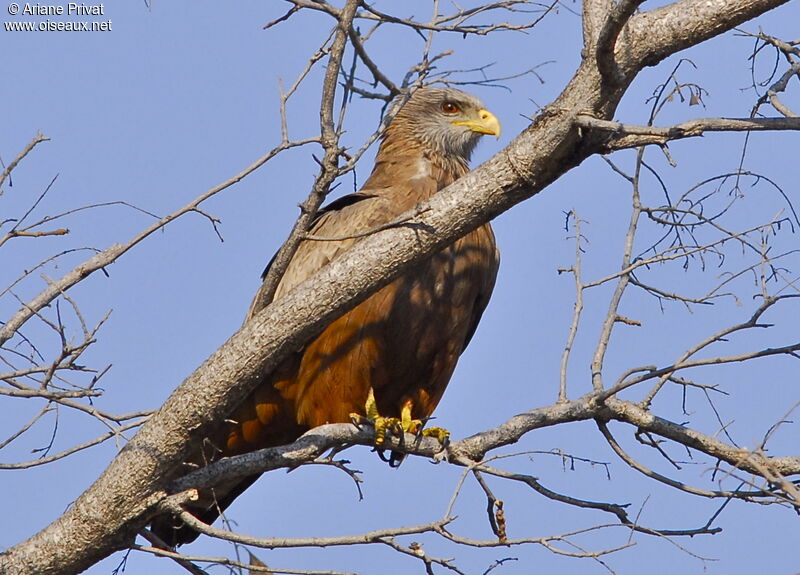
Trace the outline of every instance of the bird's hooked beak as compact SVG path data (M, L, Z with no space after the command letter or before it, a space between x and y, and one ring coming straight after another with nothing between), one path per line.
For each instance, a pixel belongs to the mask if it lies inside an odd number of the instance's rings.
M478 119L452 122L453 125L464 126L477 133L489 135L493 135L499 138L501 134L501 126L499 121L494 114L485 109L478 110Z

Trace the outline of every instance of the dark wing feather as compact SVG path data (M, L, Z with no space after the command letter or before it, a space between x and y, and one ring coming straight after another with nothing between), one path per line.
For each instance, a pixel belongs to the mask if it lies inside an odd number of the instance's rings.
M348 206L353 205L362 200L374 197L374 195L360 191L340 197L320 209L315 218L310 225L310 229L314 229L321 217L330 212L338 211ZM277 251L272 257L263 271L261 275L261 280L265 279L277 256Z
M323 229L322 222L327 219L331 219L332 215L366 200L372 199L376 195L362 191L357 192L340 197L329 204L321 208L311 225L309 231L313 235L345 235L342 233L338 233L336 229ZM245 322L265 307L271 302L261 297L261 288L256 293L247 314ZM277 256L277 251L271 258L261 275L261 280L265 279ZM290 269L295 264L297 253L289 265ZM339 221L338 217L333 217L334 224ZM315 245L319 246L320 242L310 242ZM342 250L336 249L337 254ZM315 273L318 268L311 270ZM338 243L336 242L323 242L327 243Z
M476 331L481 318L490 300L495 284L500 262L500 254L495 245L495 238L490 226L484 226L491 235L491 241L494 251L493 258L493 262L487 261L486 277L483 287L476 297L473 309L473 315L471 323L467 331L463 347L465 350L471 341Z

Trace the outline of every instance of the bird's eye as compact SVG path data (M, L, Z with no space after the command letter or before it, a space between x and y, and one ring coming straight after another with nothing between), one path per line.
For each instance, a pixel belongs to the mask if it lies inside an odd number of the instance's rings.
M444 113L449 114L454 114L458 112L459 110L459 106L454 103L450 102L446 102L442 104L442 109Z

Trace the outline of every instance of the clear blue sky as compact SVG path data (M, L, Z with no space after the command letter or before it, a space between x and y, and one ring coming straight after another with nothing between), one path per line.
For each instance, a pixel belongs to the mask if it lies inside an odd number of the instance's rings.
M0 32L2 59L0 156L7 164L40 129L49 139L22 163L0 201L0 220L21 215L57 174L53 189L35 212L41 216L88 204L122 200L161 217L238 172L279 142L278 82L292 83L331 26L330 18L312 12L265 32L260 28L288 8L279 2L156 1L149 11L142 1L105 3L103 17L11 17L3 0L0 21L111 21L106 32ZM82 283L73 294L90 324L113 310L86 362L93 367L113 366L102 382L107 393L97 405L116 412L157 408L171 391L240 325L263 268L288 231L313 180L315 165L310 148L287 153L204 206L220 220L221 243L205 218L190 214L153 236L102 273ZM575 208L586 223L585 279L599 278L616 271L629 214L630 190L601 160L594 157L536 197L494 222L504 261L493 299L436 415L457 439L500 423L516 413L556 401L559 367L574 297L572 279L556 269L571 266L574 248L564 228L564 212ZM364 447L345 453L364 474L365 501L359 502L352 481L337 470L308 468L264 477L229 509L243 532L265 536L324 536L428 522L441 517L461 471L414 458L391 471ZM454 51L439 67L464 70L492 63L488 76L506 76L543 63L538 73L506 82L508 88L472 87L504 125L501 140L485 139L479 147L475 165L505 146L564 86L580 59L580 18L564 7L527 34L507 32L484 38L439 35L433 52ZM676 529L702 526L718 504L677 493L635 474L615 457L591 423L538 431L503 453L556 450L610 464L610 482L604 467L578 463L572 471L553 455L521 455L498 465L534 475L553 490L590 499L627 503L647 526ZM718 518L723 534L676 541L707 563L662 540L635 534L635 546L605 559L619 573L711 573L794 573L798 570L797 518L790 510L733 504ZM725 300L711 310L668 304L631 292L621 311L643 325L617 329L605 376L611 380L633 365L664 364L721 326L747 319L755 304L751 277L738 284L741 301ZM0 549L11 546L54 520L98 475L118 448L111 442L54 464L23 471L0 471L5 517L0 524ZM796 365L784 360L767 360L695 375L730 392L717 404L739 445L753 447L798 398ZM751 40L729 34L685 54L697 67L682 66L680 80L703 85L705 109L676 100L666 107L661 123L703 116L747 116L757 96L749 89ZM72 216L68 238L21 239L5 245L0 263L1 286L53 251L123 242L152 222L150 216L123 206L109 206ZM647 155L675 198L699 180L737 168L744 136L710 135L670 146L677 168L670 167L657 149ZM496 495L505 500L510 537L545 536L613 520L554 504L515 485L493 482ZM457 564L468 573L482 573L496 558L519 557L494 573L606 572L596 561L561 558L540 547L486 550L457 549L432 538L415 537L431 555L459 557ZM391 573L422 573L421 565L386 548L257 552L270 566L284 567ZM797 134L759 134L752 136L744 168L772 176L797 203ZM569 368L572 398L589 390L589 363L610 291L604 287L588 294L586 319ZM387 28L370 41L372 57L396 80L417 60L424 43L414 33ZM620 107L619 121L646 123L649 96L678 61L673 59L643 73ZM677 389L656 404L656 413L714 434L719 428L701 394L690 395L686 415ZM292 137L315 134L321 68L314 70L288 111ZM461 494L454 530L463 535L490 539L482 494L470 483ZM675 265L644 276L700 296L722 271L714 261L704 274ZM743 225L757 214L776 214L786 203L767 186L747 187L730 224ZM53 449L61 450L106 431L95 419L62 411ZM378 122L379 105L355 101L344 142L357 148ZM800 5L795 1L758 22L766 33L795 39ZM0 462L30 459L30 450L47 443L53 427L44 425L0 454ZM2 400L0 441L33 415L38 406ZM134 552L128 559L127 573L184 573L169 561ZM695 457L680 478L713 489L710 458ZM615 426L620 439L643 461L670 475L676 471L635 443L630 430ZM629 534L620 528L578 540L590 550L626 543ZM773 456L797 454L797 428L785 425L771 444ZM762 336L767 345L792 343L792 324L776 313L777 328ZM227 544L203 540L184 550L205 556L230 553ZM88 256L84 250L45 269L55 278ZM45 285L38 275L16 291L27 300ZM117 554L91 569L92 574L110 573L122 558ZM8 296L0 299L0 319L7 319L19 304ZM651 178L642 194L654 204L663 193ZM773 239L777 249L798 248L796 234ZM364 158L355 177L360 184L371 169L372 149ZM625 170L633 167L632 151L613 157ZM408 13L428 15L428 2L419 2ZM339 189L351 191L354 178L347 176ZM758 340L742 336L732 350ZM686 452L672 445L674 456L687 461ZM725 264L736 266L735 249Z

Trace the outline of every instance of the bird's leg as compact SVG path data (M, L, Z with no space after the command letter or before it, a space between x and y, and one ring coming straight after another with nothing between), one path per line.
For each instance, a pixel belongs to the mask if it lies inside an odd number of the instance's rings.
M401 412L401 426L404 431L415 434L427 437L435 437L444 447L449 443L450 432L446 429L439 427L434 427L424 428L424 422L419 419L412 419L411 414L412 403L411 400L407 400L404 405Z
M384 444L387 430L392 431L397 431L402 429L400 419L392 417L382 417L379 413L375 399L373 389L370 387L365 405L366 418L356 413L350 413L351 420L356 426L365 421L371 423L375 430L375 439L374 443L377 448Z
M392 417L384 417L379 414L372 387L370 388L365 406L366 417L356 413L350 413L351 419L356 426L365 420L371 423L375 430L375 446L379 448L384 445L387 431L394 433L402 440L404 433L408 433L435 438L444 446L448 444L450 434L448 430L438 427L424 428L424 420L412 418L412 402L409 398L403 405L400 418Z

